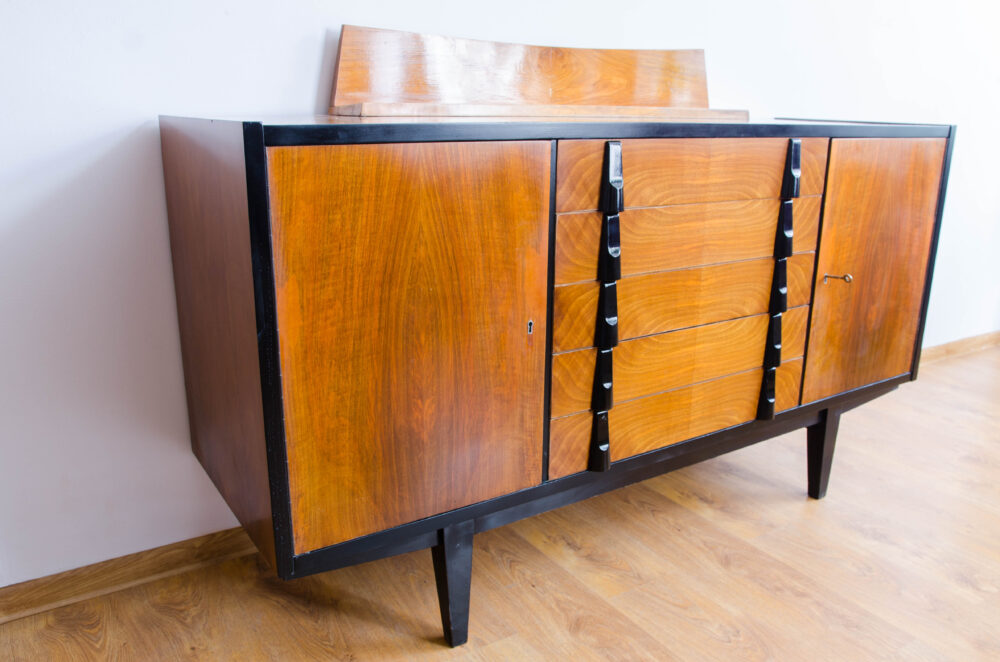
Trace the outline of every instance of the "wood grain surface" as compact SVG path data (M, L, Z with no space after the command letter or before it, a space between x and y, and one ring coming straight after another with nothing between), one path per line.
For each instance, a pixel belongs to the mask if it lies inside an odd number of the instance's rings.
M808 402L911 371L946 143L945 139L837 139L832 144L829 181L817 269L811 333L804 383L803 402ZM825 274L838 275L851 274L854 281L823 280Z
M751 370L616 404L609 413L610 446L613 462L692 438L751 421L756 417L762 374L761 368ZM586 470L590 438L592 413L584 412L551 420L550 435L549 475L552 479ZM776 406L780 411L797 405L801 359L794 359L779 366L776 393Z
M842 416L830 493L820 502L805 495L805 432L800 431L475 536L470 643L455 650L443 646L430 553L424 550L288 582L267 577L250 558L237 559L0 625L0 658L14 662L69 659L204 660L499 660L608 659L677 661L698 660L992 660L1000 648L994 608L1000 574L1000 410L1000 347L922 366L920 380ZM962 453L957 451L946 439L962 439Z
M345 25L341 31L331 107L362 103L505 104L549 105L564 104L618 106L657 106L687 108L708 108L708 99L703 50L609 50L545 47L466 39Z
M545 357L550 144L541 141L320 146L268 148L279 333L295 551L301 553L528 487L540 481Z
M672 138L668 139L629 139L621 141L626 207L639 207L780 197L788 138ZM557 182L557 212L597 210L604 140L560 140L558 147ZM800 193L803 197L823 194L828 142L827 138L803 138L802 143L802 167Z
M252 555L258 550L242 528L234 528L167 545L17 584L0 588L0 624L153 581L238 557Z
M753 316L638 338L621 342L613 353L613 393L616 404L634 398L687 385L762 366L768 320L767 314ZM597 350L585 349L553 355L552 367L551 416L559 417L589 409ZM797 306L783 315L783 358L802 357L804 348L808 306Z
M472 103L452 104L430 103L358 103L330 108L335 116L381 117L504 117L514 119L559 118L637 118L671 122L747 122L749 118L746 110L725 110L702 108L686 108L651 106L542 104L482 104Z
M626 339L767 312L775 260L767 258L711 266L662 272L625 278L617 283L619 338ZM593 346L597 312L598 284L594 282L558 286L554 288L553 331L553 352L560 352ZM814 253L801 253L788 259L788 305L793 308L810 302Z
M192 449L241 524L273 567L275 555L258 355L242 123L160 117L160 131L173 270Z
M775 411L780 412L799 406L804 361L801 357L784 360L777 371L775 395Z
M775 198L630 209L620 213L621 268L623 276L763 257L773 255L780 201ZM558 214L556 245L555 282L560 285L596 279L602 215L596 212ZM810 196L794 200L794 252L815 251L822 196Z

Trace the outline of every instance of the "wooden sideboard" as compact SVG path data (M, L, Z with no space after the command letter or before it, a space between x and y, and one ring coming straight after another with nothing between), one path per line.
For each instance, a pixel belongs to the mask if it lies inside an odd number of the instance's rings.
M954 134L952 126L791 121L747 123L708 111L695 122L664 122L642 80L607 69L623 61L592 50L553 55L537 47L495 48L505 62L515 55L555 71L582 70L561 97L544 84L497 92L509 78L499 77L462 104L526 95L519 101L561 117L581 103L614 103L626 96L641 120L555 117L539 120L364 117L366 105L405 101L401 116L457 102L428 78L387 99L378 58L355 67L355 53L387 39L358 28L341 38L340 78L331 116L272 122L160 118L174 272L193 450L277 575L289 579L423 548L432 548L446 640L456 646L467 638L473 535L480 532L797 429L807 429L808 495L820 499L827 487L840 414L915 378ZM707 102L700 51L658 56L643 53L627 61L657 60L672 77L674 105L696 115ZM399 54L429 43L423 72L447 65L453 53L491 53L487 42L456 45L393 33ZM605 95L607 85L624 79L627 93ZM678 62L700 63L701 69L677 71ZM604 82L596 93L584 88L590 78Z

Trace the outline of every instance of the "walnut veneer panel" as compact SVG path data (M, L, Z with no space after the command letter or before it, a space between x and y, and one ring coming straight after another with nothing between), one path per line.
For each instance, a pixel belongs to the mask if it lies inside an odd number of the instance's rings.
M172 259L192 449L246 531L273 568L275 556L258 355L251 260L243 129L242 123L160 117L160 131Z
M624 278L617 282L619 338L626 339L763 313L768 309L774 265L772 258L754 260L635 276ZM598 287L597 282L589 282L554 287L553 334L553 351L558 352L593 346L594 332L597 317ZM788 306L793 307L809 303L815 253L802 253L788 258Z
M616 403L762 366L769 316L762 314L629 340L618 344L613 353L613 394ZM558 417L590 409L596 350L585 349L554 355L552 369L551 416ZM783 354L787 357L802 357L804 348L808 306L800 306L788 310L783 317Z
M626 210L620 214L621 267L623 276L763 257L773 255L780 201L775 198L646 208ZM596 212L560 214L557 219L555 282L561 284L595 280L597 271L602 215ZM822 196L810 196L794 200L794 252L815 251Z
M803 402L809 402L911 371L936 210L946 139L836 139L832 143L829 181L818 261L810 343L805 374ZM823 283L824 274L841 275L850 273L854 281L833 280Z
M626 207L638 207L779 197L787 151L788 138L678 138L674 139L629 139L621 141ZM557 184L557 212L597 210L604 140L561 140L558 147ZM827 138L803 138L800 193L803 197L823 194L828 142Z
M528 487L540 481L543 420L550 144L540 141L279 147L268 149L277 307L295 553L301 553ZM528 320L534 320L534 333L527 334Z
M751 421L755 418L762 376L762 369L755 369L616 405L609 413L610 448L613 462L699 436ZM553 479L586 470L592 421L590 411L551 420L549 476ZM798 399L798 377L801 373L801 358L783 364L779 367L776 385L776 405L778 409L790 408Z
M798 406L800 402L800 393L803 369L803 357L783 361L777 372L775 391L775 411L780 412Z
M611 50L543 47L466 39L345 25L342 29L331 107L369 102L392 103L557 105L626 106L659 106L686 108L708 108L708 101L703 50Z

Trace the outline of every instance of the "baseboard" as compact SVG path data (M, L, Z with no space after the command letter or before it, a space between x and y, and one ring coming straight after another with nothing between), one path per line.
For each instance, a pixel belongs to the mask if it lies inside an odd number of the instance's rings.
M958 356L988 348L993 346L1000 345L1000 331L992 332L958 340L922 349L921 358L922 363L931 362L945 358Z
M0 588L0 624L63 606L227 560L255 553L256 549L242 528L235 528L152 549L13 585Z

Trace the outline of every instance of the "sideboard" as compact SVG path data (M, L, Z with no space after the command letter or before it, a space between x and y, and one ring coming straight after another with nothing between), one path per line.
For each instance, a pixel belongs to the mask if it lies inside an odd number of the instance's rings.
M446 639L452 646L466 641L474 534L797 429L807 429L808 494L820 499L827 489L839 418L843 413L916 377L954 131L951 126L791 121L494 120L380 119L330 116L272 122L160 118L174 272L193 450L277 575L289 579L423 548L432 549Z

